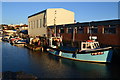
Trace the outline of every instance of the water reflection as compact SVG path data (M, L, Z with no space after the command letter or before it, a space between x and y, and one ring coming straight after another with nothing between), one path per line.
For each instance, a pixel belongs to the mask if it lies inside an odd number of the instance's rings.
M40 74L36 76L43 77L55 77L59 78L57 77L62 78L60 77L65 78L111 78L111 76L106 72L110 71L108 69L109 65L103 64L94 63L90 63L75 61L66 59L60 58L56 56L51 55L47 53L42 53L38 54L40 53L34 54L35 53L31 52L31 60L34 62L31 62L36 64L33 64L38 71L38 68L41 72L38 73Z
M32 74L39 77L40 78L119 78L120 70L119 68L120 66L111 64L105 64L91 63L75 61L62 58L57 57L49 54L49 53L46 52L42 53L38 51L36 52L34 52L25 48L21 48L9 45L8 43L3 43L3 66L3 71L24 71L24 72Z

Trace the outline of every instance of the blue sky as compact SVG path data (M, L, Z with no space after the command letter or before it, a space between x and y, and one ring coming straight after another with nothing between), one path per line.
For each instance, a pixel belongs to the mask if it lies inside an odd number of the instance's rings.
M117 19L118 17L118 2L2 2L2 23L11 24L18 24L22 23L27 24L27 17L35 13L39 12L48 8L63 8L74 12L75 14L75 19L77 22L81 22L96 21L106 20Z

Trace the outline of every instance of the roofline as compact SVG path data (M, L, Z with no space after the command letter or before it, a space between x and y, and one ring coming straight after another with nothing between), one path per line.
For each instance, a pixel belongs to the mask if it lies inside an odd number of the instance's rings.
M32 17L41 13L43 13L47 11L49 9L62 9L72 12L73 13L75 13L71 11L63 8L48 8L48 9L41 11L32 15L28 16L28 18Z
M44 11L41 11L32 15L28 16L28 18L32 17L39 14L46 12L46 10L42 10Z
M77 27L77 26L88 26L91 25L91 26L95 26L95 25L111 25L112 23L113 25L116 24L116 25L119 25L120 24L120 19L113 19L113 20L103 20L103 21L90 21L91 22L73 23L73 24L62 24L62 25L55 25L59 27L63 27L63 26L71 26L72 27L72 26L76 26ZM51 28L55 26L48 26L48 27L51 27ZM107 22L109 22L107 23ZM113 24L113 23L115 23Z

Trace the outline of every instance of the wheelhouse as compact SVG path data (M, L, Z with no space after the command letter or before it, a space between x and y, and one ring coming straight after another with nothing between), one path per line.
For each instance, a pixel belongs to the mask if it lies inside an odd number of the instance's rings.
M90 42L86 41L87 42L82 42L81 45L81 50L87 50L100 48L99 44L96 40L95 42L93 41Z
M62 38L60 37L51 37L49 40L49 46L53 48L57 48L57 46L60 46L60 42L62 42Z

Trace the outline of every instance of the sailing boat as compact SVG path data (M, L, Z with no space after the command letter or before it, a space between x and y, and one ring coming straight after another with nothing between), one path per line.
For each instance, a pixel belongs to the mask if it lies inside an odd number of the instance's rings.
M92 40L91 39L86 41L81 42L81 48L68 47L64 46L61 45L62 41L62 37L59 36L58 38L55 34L55 37L50 37L48 40L49 45L46 50L50 53L56 56L57 56L69 59L81 61L92 62L103 62L108 63L106 62L111 62L113 50L112 51L112 47L109 47L101 48L98 41ZM90 38L92 38L91 35Z

